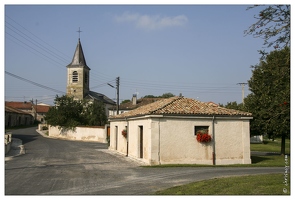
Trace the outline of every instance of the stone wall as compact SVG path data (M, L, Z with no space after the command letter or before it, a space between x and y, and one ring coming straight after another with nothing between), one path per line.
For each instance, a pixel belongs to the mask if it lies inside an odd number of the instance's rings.
M88 141L92 141L104 143L107 143L107 124L106 126L84 127L75 127L77 128L73 131L74 130L68 130L58 129L58 127L52 126L48 126L49 133L49 137L64 138L64 139L75 140Z

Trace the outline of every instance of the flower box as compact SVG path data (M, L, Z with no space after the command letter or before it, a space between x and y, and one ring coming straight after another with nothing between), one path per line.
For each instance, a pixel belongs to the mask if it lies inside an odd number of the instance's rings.
M122 134L126 139L127 135L127 130L125 128L122 132Z
M198 131L196 135L198 136L196 138L198 142L203 143L207 143L211 141L212 139L210 135L209 136L208 132L200 131Z

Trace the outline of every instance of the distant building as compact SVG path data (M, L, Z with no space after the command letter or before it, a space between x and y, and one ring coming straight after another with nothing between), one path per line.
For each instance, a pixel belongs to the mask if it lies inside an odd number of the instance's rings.
M34 123L34 119L32 115L27 112L14 108L7 106L5 106L5 127L10 127L24 125L31 125Z
M81 100L86 99L90 101L99 101L103 102L105 106L106 114L108 117L108 109L116 104L115 102L103 94L92 91L91 92L89 88L90 78L90 68L87 66L82 47L79 37L78 43L72 60L72 62L68 65L67 66L67 94L68 96L72 96L77 100Z
M33 116L34 120L41 122L44 122L44 118L50 107L51 106L44 104L46 105L40 105L38 104L37 106L34 104L30 102L12 102L6 101L5 104L5 106L7 106L24 112Z

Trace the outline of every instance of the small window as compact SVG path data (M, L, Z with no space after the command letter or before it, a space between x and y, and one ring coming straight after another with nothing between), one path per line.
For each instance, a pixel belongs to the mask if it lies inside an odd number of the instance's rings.
M209 126L195 126L194 135L197 135L198 132L207 133L208 133L209 129Z
M85 74L85 80L84 78L86 85L88 82L88 75L86 71Z
M78 72L76 71L75 70L72 74L72 82L78 82Z

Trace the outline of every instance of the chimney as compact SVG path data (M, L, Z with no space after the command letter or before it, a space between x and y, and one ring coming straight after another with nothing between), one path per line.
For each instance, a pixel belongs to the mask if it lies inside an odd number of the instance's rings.
M132 101L132 105L136 105L137 103L137 95L135 94L133 94Z

